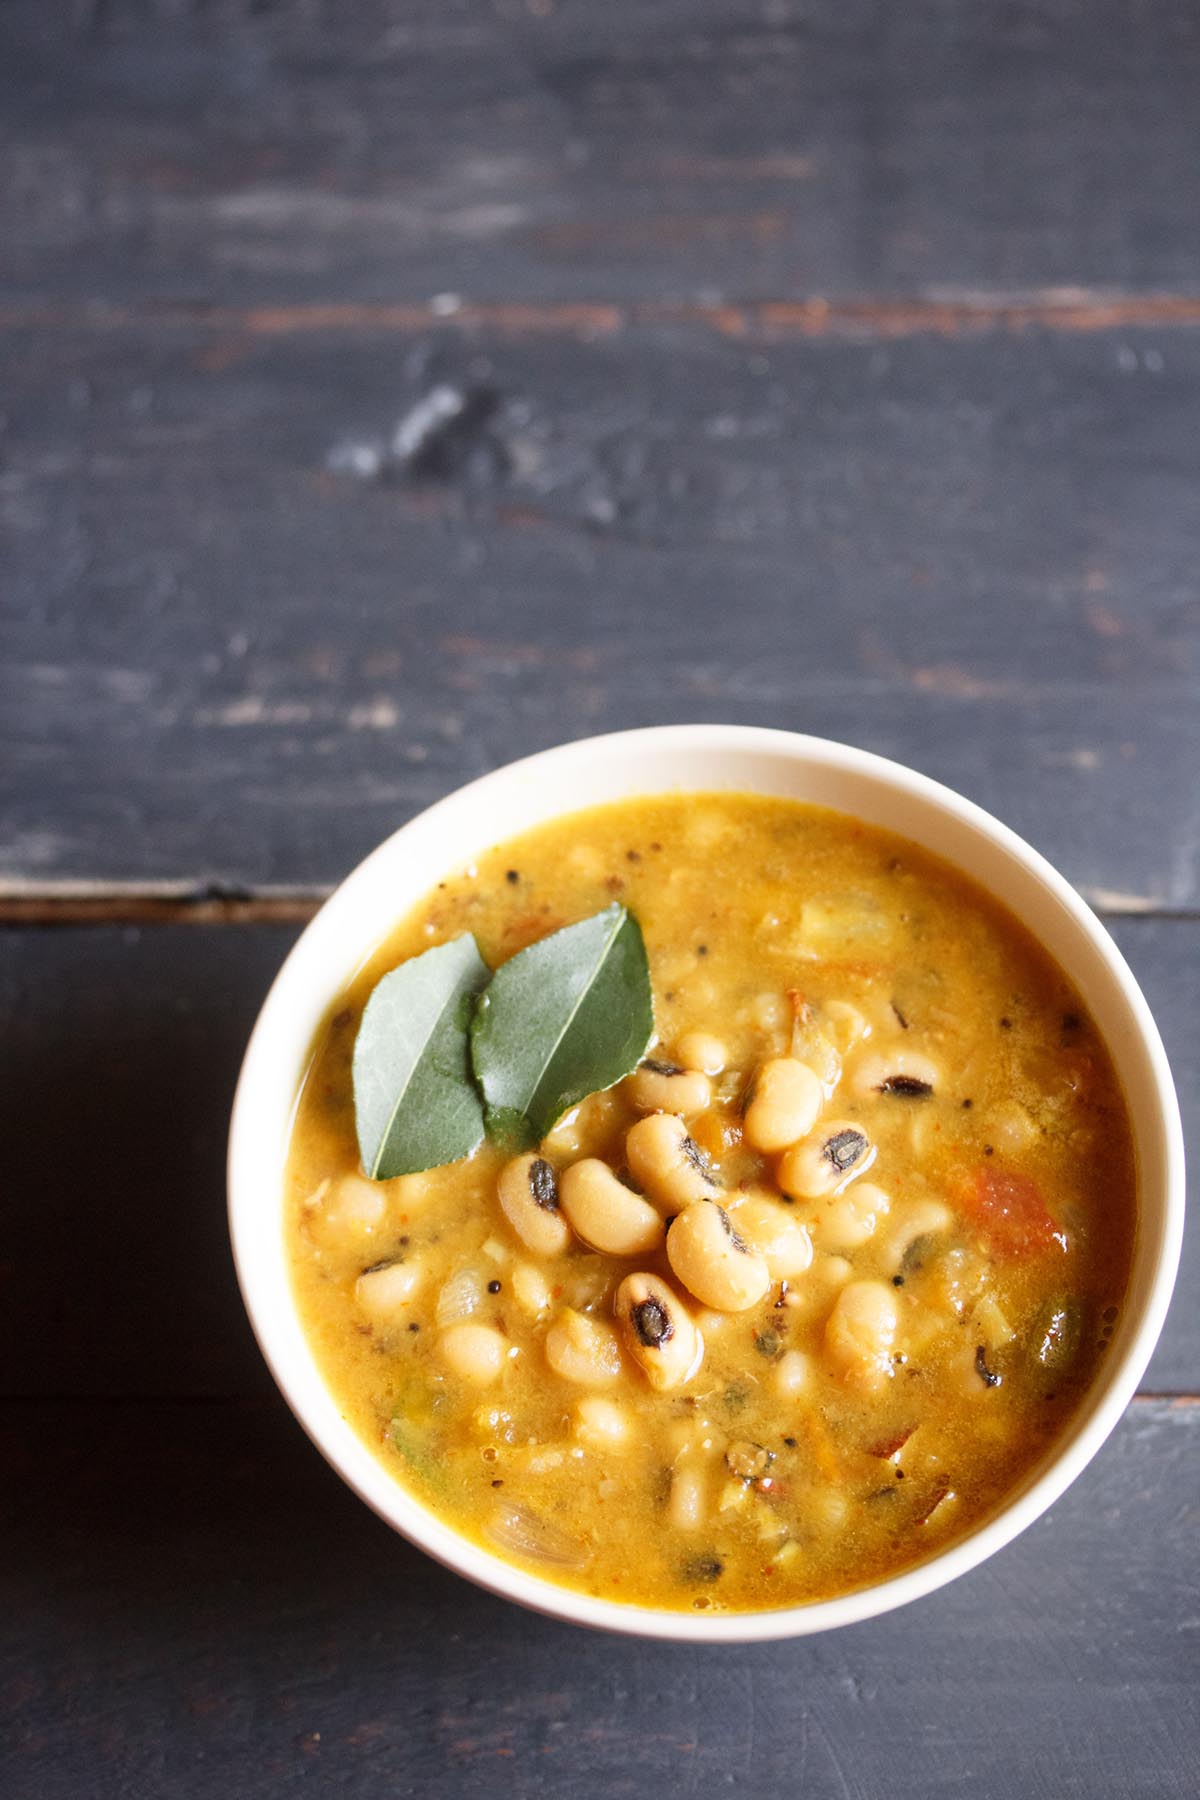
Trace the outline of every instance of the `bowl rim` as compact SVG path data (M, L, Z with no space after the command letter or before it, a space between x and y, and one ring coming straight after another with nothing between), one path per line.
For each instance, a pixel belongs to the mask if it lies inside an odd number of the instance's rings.
M767 1641L805 1635L876 1617L935 1591L1003 1548L1045 1512L1093 1459L1132 1399L1163 1328L1180 1256L1185 1205L1183 1133L1178 1101L1164 1047L1148 1005L1115 942L1079 894L1035 848L975 803L926 775L869 751L810 735L752 726L694 724L645 727L574 740L503 765L457 788L405 822L357 864L328 896L290 950L263 1001L243 1058L232 1109L228 1151L228 1219L239 1288L259 1348L290 1409L325 1459L380 1518L433 1558L486 1590L550 1617L622 1635L696 1643ZM1133 1118L1135 1144L1156 1133L1162 1174L1155 1244L1151 1247L1141 1309L1086 1400L1045 1458L989 1520L929 1558L873 1584L827 1599L758 1612L684 1613L589 1596L535 1576L466 1539L400 1485L342 1418L304 1339L310 1367L298 1370L286 1336L300 1333L297 1313L282 1322L267 1302L252 1240L252 1218L262 1190L252 1176L270 1034L294 995L308 993L308 964L325 939L333 944L338 920L418 825L425 831L501 789L580 762L643 753L648 765L643 795L686 790L686 784L655 780L653 759L695 753L763 756L865 780L905 795L980 837L1043 887L1104 968L1136 1029L1156 1103L1154 1119ZM373 941L327 968L319 1006L323 1013L374 945ZM1139 1192L1139 1228L1130 1285L1143 1257L1147 1197ZM985 889L987 882L955 855L933 851ZM575 810L558 805L521 828L529 829ZM283 1131L289 1131L299 1097L294 1094ZM283 1196L275 1193L270 1207L277 1218ZM713 791L708 780L691 791Z

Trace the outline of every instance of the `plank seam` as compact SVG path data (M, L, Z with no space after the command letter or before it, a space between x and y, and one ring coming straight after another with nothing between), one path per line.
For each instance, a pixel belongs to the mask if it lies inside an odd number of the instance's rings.
M72 882L34 887L0 881L0 927L56 928L82 926L271 924L308 922L334 889L323 886L278 887L253 890L213 883L196 889L182 884L137 885ZM1093 908L1102 921L1148 920L1177 923L1200 923L1200 907L1167 907L1130 896L1127 904L1110 902Z
M156 325L270 338L359 331L417 335L435 329L510 337L564 336L586 340L613 336L636 327L692 327L729 339L764 342L833 337L887 340L923 335L955 337L994 332L1016 335L1029 330L1090 333L1126 328L1192 329L1200 326L1200 295L1169 293L1131 294L1066 288L1011 294L991 294L741 299L709 304L683 301L617 303L610 301L523 303L510 301L378 303L339 301L281 305L233 306L197 301L73 305L51 300L0 303L0 327L11 329L110 331Z

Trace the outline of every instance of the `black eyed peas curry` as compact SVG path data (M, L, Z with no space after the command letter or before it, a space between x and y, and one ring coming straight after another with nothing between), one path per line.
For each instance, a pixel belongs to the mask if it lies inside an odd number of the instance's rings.
M822 809L751 795L675 795L632 800L559 820L499 847L439 885L370 959L320 1031L298 1107L287 1169L286 1225L297 1304L318 1361L345 1415L402 1484L467 1537L556 1582L612 1600L686 1610L757 1610L829 1597L896 1574L979 1524L1025 1479L1069 1420L1103 1356L1125 1294L1137 1216L1130 1127L1116 1073L1077 994L1020 924L966 879L898 837ZM486 1142L468 1158L427 1172L371 1182L360 1172L350 1072L356 1029L373 984L403 960L471 931L490 967L617 899L641 922L653 981L656 1040L634 1074L569 1111L537 1145L513 1156Z

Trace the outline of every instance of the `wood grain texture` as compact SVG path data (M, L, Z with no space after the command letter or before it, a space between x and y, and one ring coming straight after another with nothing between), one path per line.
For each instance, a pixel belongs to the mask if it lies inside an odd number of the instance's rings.
M419 1795L424 1800L718 1800L905 1800L968 1792L1001 1800L1193 1800L1200 1770L1199 1404L1145 1397L1054 1512L990 1565L912 1610L815 1642L704 1653L592 1637L533 1618L461 1584L387 1532L324 1466L276 1398L239 1306L224 1228L224 1133L238 1063L256 1008L313 900L392 827L466 778L543 744L623 725L706 717L811 729L898 756L972 794L1015 824L1104 906L1161 1022L1194 1140L1200 1119L1200 728L1195 503L1200 464L1200 12L1186 0L1003 0L353 0L9 0L0 10L0 1118L6 1205L0 1290L0 1800ZM1200 1252L1194 1232L1148 1390L1200 1393ZM459 416L429 430L439 384Z
M589 343L635 326L700 329L740 341L774 345L794 339L831 336L875 343L919 335L950 337L999 332L1014 335L1040 330L1082 334L1137 328L1195 328L1200 322L1200 297L1165 294L1123 295L1054 288L1026 295L981 294L950 298L821 298L715 302L469 302L450 294L415 303L322 301L274 306L244 306L191 302L110 303L0 302L0 328L63 332L196 325L211 331L277 337L365 331L392 334L444 330L490 335L500 341L559 337Z
M0 13L0 116L8 175L0 199L5 291L23 297L412 301L451 290L481 300L606 300L1001 292L1056 288L1195 293L1200 21L1187 0L1144 0L1133 15L1115 0L963 7L952 0L770 0L532 0L260 4L260 0L99 0L73 7L10 0Z
M10 544L0 677L0 874L9 889L69 880L320 891L414 810L495 763L571 736L660 720L714 718L806 729L896 755L980 799L1037 843L1104 906L1190 908L1200 903L1200 735L1193 519L1200 460L1200 333L1179 328L909 336L884 344L822 336L755 344L692 325L634 324L607 338L507 338L476 329L255 333L172 322L71 333L10 332L1 369L8 397L0 517ZM397 454L388 446L420 437L421 410L439 389L462 407L460 422Z
M241 1310L231 1266L224 1214L225 1131L237 1070L255 1013L295 934L295 927L228 926L0 929L0 1039L5 1043L5 1080L0 1086L0 1146L16 1203L8 1207L0 1263L0 1367L7 1396L262 1396L271 1386ZM1161 1022L1193 1137L1200 1125L1200 928L1192 921L1120 920L1116 933ZM1144 1384L1152 1392L1200 1392L1200 1245L1192 1234L1172 1316Z
M947 1792L1053 1800L1193 1800L1200 1715L1196 1572L1200 1405L1138 1401L1090 1469L1042 1522L974 1574L904 1612L816 1640L710 1651L609 1639L539 1619L471 1588L395 1538L340 1483L278 1406L0 1406L0 1455L9 1474L0 1501L7 1554L0 1577L0 1791L13 1800L117 1800L235 1793L240 1800L297 1795L428 1795L434 1800L529 1800L529 1796L679 1794L709 1800L743 1791L770 1800L916 1800Z

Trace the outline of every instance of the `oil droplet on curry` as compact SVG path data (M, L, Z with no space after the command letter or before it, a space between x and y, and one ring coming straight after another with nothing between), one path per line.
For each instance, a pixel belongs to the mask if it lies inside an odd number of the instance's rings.
M400 1484L466 1537L543 1577L593 1595L644 1606L718 1611L764 1609L834 1596L898 1573L977 1526L1023 1483L1070 1420L1112 1337L1126 1289L1137 1216L1130 1126L1116 1073L1079 996L1019 922L958 873L899 838L828 810L748 795L671 795L633 800L563 818L497 848L440 884L372 956L320 1030L298 1106L286 1174L286 1227L296 1300L317 1361L343 1413ZM349 1061L370 988L397 963L469 930L490 966L617 898L638 917L649 953L658 1036L645 1065L615 1088L588 1098L522 1159L487 1145L456 1164L375 1184L359 1171Z

